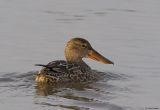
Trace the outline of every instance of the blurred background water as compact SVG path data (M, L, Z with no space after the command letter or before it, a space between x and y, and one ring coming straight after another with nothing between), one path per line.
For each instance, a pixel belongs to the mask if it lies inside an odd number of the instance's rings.
M0 108L4 110L53 110L141 110L160 109L160 90L159 86L160 82L160 35L160 0L78 0L0 0L0 81ZM93 47L105 56L115 62L115 66L109 65L105 65L86 59L85 60L92 68L106 73L106 77L104 79L93 84L85 85L78 85L74 84L61 87L52 87L37 85L34 81L34 71L41 69L33 65L37 63L42 63L46 64L50 61L58 59L64 59L63 52L66 41L73 37L82 37L90 41Z

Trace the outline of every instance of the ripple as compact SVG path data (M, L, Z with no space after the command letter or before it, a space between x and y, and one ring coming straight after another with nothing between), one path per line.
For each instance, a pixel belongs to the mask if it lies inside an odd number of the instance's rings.
M67 12L59 11L46 10L45 12L44 10L45 13L52 14L65 15L66 13Z
M41 105L52 106L56 106L61 108L65 108L71 110L69 109L74 110L89 110L89 108L81 107L76 106L72 105L74 106L69 105L65 105L59 104L55 105L57 104L52 104L44 102L39 104Z
M100 16L104 16L108 13L106 12L94 12L95 15Z
M66 94L61 96L61 97L69 99L81 101L86 102L92 102L93 100L94 99L90 99L86 97L76 96L74 94L68 93Z
M81 21L85 19L81 18L64 18L62 19L60 18L55 20L60 21L62 21L67 23L71 23L75 21Z
M15 81L14 79L10 78L0 78L0 82L3 83Z
M54 106L55 107L66 108L70 110L70 109L73 110L125 110L125 108L123 108L114 104L100 102L88 103L79 103L81 102L76 103L76 102L68 104L56 104L48 102L40 102L35 104L43 105L47 107L51 107Z
M13 97L16 93L18 96L18 91L22 91L20 92L25 94L24 91L33 91L32 89L34 80L34 76L32 76L36 73L35 72L19 73L14 72L12 73L7 73L3 75L0 76L0 87L2 87L3 91L0 91L2 93L3 93L8 96L13 95Z
M107 8L109 9L105 9L109 11L113 11L126 12L136 12L136 10L132 9L121 9L111 8Z
M124 78L124 75L111 72L100 72L96 71L98 75L102 76L104 78L96 82L88 83L68 83L64 84L50 85L39 83L35 83L34 79L34 75L36 71L33 72L21 73L9 73L2 75L1 74L0 82L4 82L0 84L0 85L3 89L0 92L1 94L5 94L7 98L8 97L16 98L19 97L30 97L34 95L36 96L34 100L37 100L33 103L47 108L52 106L57 107L61 109L85 110L98 110L96 109L103 110L123 110L123 108L119 106L109 103L111 99L112 101L115 97L112 91L116 89L111 89L113 88L118 88L113 85L108 84L107 82L109 81L116 80L120 80Z

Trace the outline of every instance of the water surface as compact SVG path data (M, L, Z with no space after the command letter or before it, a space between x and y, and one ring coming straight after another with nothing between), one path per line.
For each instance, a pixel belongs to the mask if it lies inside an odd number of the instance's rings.
M0 69L0 108L6 110L27 110L31 109L40 110L147 110L160 109L160 90L159 86L160 80L160 58L160 53L159 49L160 45L160 34L159 30L160 24L160 0L100 0L66 0L11 0L0 0L0 51ZM108 58L114 61L116 65L104 65L88 59L84 59L90 66L96 70L102 71L106 74L103 80L90 84L74 84L52 87L45 85L37 85L34 80L34 74L41 68L37 67L34 67L34 64L41 63L45 64L53 60L64 59L63 52L66 41L73 37L82 37L88 39L94 48Z

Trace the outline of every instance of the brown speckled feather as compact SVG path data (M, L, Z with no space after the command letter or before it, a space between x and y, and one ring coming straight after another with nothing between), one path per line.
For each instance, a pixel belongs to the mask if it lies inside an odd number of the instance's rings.
M92 69L91 71L90 67L86 66L86 64L70 63L63 60L56 60L58 61L53 61L49 63L46 65L37 64L36 66L43 66L42 70L36 75L36 81L39 82L55 83L60 82L84 82L94 80L96 79L93 76Z

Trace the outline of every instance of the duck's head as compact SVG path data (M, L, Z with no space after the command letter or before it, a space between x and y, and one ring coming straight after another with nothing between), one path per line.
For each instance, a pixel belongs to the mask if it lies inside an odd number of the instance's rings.
M113 62L103 56L95 50L92 47L88 41L82 38L72 38L72 39L68 41L66 46L65 49L65 56L67 61L72 62L81 62L82 60L82 58L90 58L94 60L98 61L105 64L114 64Z

